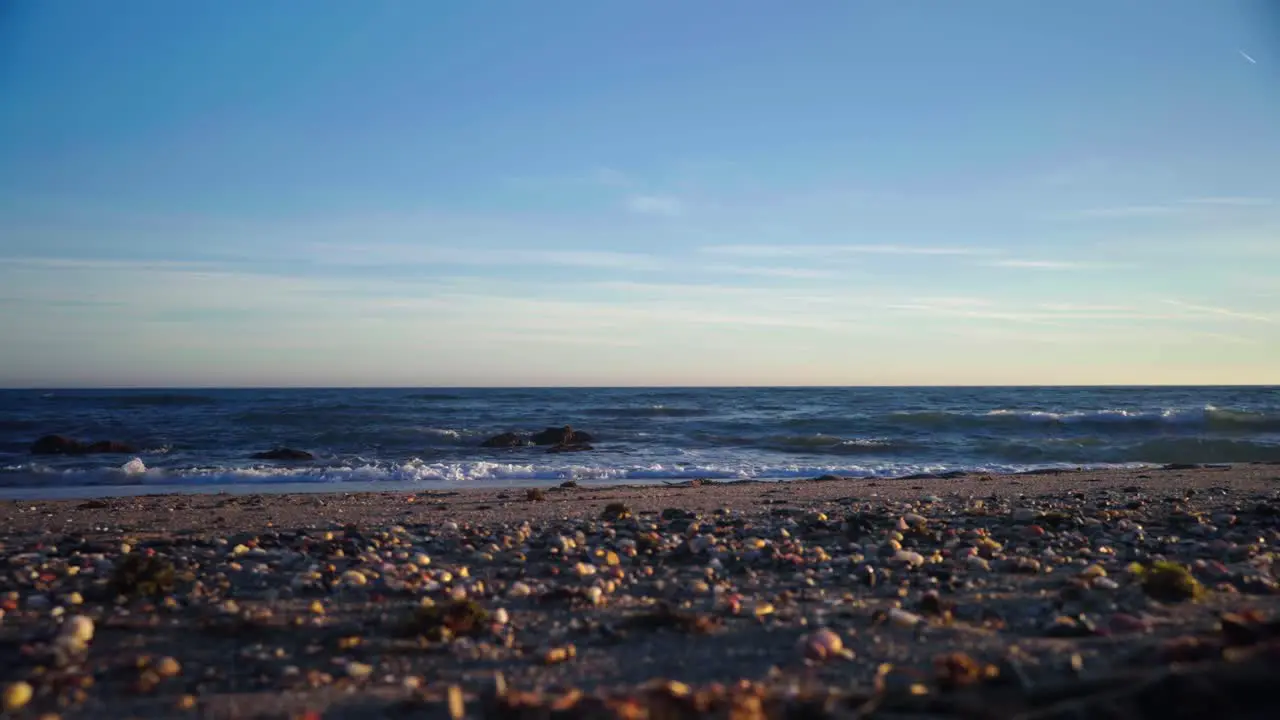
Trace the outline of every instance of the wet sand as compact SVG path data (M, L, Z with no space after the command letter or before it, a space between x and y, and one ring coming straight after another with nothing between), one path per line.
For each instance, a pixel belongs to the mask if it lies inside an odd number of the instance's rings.
M1204 679L1228 666L1237 685L1211 705L1258 701L1251 689L1280 679L1271 646L1280 634L1276 550L1280 543L1280 465L880 480L823 480L535 489L434 488L412 492L270 495L172 495L85 500L0 502L3 585L0 589L0 678L11 701L33 691L14 716L81 718L166 717L449 717L451 693L468 716L515 716L519 703L562 704L564 717L707 712L733 700L767 714L825 697L817 715L850 716L874 700L882 716L971 717L975 702L996 718L1111 692L1107 702L1123 703L1108 677L1159 683L1173 660L1214 661L1193 666L1208 697L1226 687ZM657 677L690 685L643 691ZM762 689L726 690L745 678ZM496 672L509 692L495 695Z

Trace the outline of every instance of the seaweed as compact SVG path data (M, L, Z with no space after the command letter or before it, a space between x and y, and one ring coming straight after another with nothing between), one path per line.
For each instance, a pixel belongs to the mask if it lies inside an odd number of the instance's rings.
M619 521L628 519L632 517L632 511L625 503L617 502L612 502L607 504L601 514L601 519L611 521Z
M172 562L158 556L147 556L140 553L131 553L122 558L116 567L112 577L110 586L115 595L136 598L144 597L160 598L173 592L175 584L175 570Z
M1198 599L1204 595L1205 589L1186 567L1170 561L1157 561L1150 566L1141 569L1140 575L1144 592L1153 599L1163 602L1179 602Z
M453 637L477 635L483 630L489 619L489 613L478 603L472 600L457 600L443 606L417 607L402 628L404 635L424 637L434 641L444 641Z
M690 634L708 634L720 628L723 622L717 617L709 615L677 611L664 604L650 612L632 616L626 620L625 627L639 629L671 629Z

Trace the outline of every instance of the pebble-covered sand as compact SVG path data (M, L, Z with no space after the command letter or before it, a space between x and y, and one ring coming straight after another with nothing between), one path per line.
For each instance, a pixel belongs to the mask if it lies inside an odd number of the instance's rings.
M62 718L697 717L1275 717L1280 692L1280 465L1236 466L867 481L849 479L624 487L583 484L546 489L427 489L414 493L156 496L70 501L0 502L0 676L5 717Z

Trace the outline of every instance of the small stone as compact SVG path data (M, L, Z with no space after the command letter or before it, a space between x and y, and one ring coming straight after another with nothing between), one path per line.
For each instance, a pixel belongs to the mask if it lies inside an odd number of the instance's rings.
M505 625L509 623L510 619L509 612L504 608L498 608L492 615L493 622L498 625Z
M912 628L918 625L922 622L922 617L913 613L897 608L893 608L888 611L887 617L890 624L896 627L903 628Z
M1091 587L1102 590L1111 591L1117 590L1120 586L1119 583L1112 579L1107 577L1100 577L1093 580L1091 584Z
M1087 567L1080 574L1080 578L1089 579L1098 578L1107 576L1106 570L1100 565L1095 564Z
M576 657L576 647L572 645L565 645L567 646L554 647L548 650L543 657L543 662L549 665L562 663Z
M343 585L355 587L365 586L368 582L367 577L359 571L355 570L348 570L341 574L341 581Z
M30 701L34 694L34 689L30 684L24 681L19 681L8 684L5 688L0 703L6 712L14 712L26 706Z
M919 553L912 551L904 550L900 550L892 556L892 560L895 564L908 567L919 567L924 564L925 558Z
M844 654L844 648L841 636L830 629L823 628L801 638L800 645L805 657L813 660L824 661Z
M457 685L450 685L447 690L446 694L446 698L448 713L451 720L462 720L466 715L465 699L461 687Z
M1125 613L1116 613L1110 617L1108 624L1109 629L1114 633L1120 634L1129 633L1144 633L1150 630L1149 624L1144 620L1136 616Z
M1013 521L1021 523L1030 523L1037 519L1039 515L1035 510L1028 508L1017 508L1011 514Z
M508 589L508 596L514 598L528 597L532 592L531 588L528 584L518 581L511 584Z
M87 616L77 615L66 618L58 635L65 640L80 646L86 645L93 639L95 631L94 622Z
M347 663L345 669L348 676L357 680L364 679L370 676L374 668L370 664L353 661Z
M157 661L153 667L156 673L162 677L175 677L181 674L181 665L175 658L167 656Z

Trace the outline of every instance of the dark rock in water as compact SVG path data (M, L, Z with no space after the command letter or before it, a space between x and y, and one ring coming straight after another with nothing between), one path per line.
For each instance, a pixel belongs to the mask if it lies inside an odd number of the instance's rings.
M571 444L560 444L549 447L546 452L550 453L573 452L594 450L593 446L586 443L573 443Z
M594 441L594 437L584 431L576 431L567 425L559 428L550 427L532 436L532 441L537 445L568 445L589 443Z
M253 459L285 461L308 461L316 459L311 452L284 447L278 447L268 451L256 453L251 456Z
M517 433L507 432L489 438L481 443L481 447L492 448L496 448L519 447L528 444L527 439Z
M30 449L30 454L41 455L70 454L83 454L83 444L76 440L58 435L49 435L40 438L33 443Z
M86 454L99 453L108 453L125 454L139 452L135 447L126 444L114 441L100 441L87 445L83 450Z
M74 439L59 435L48 435L40 438L31 445L30 453L36 455L63 455L108 454L115 453L122 454L139 452L136 448L126 444L114 441L100 441L87 444Z

